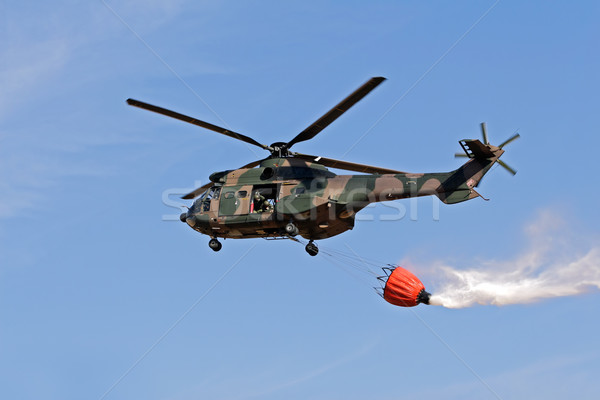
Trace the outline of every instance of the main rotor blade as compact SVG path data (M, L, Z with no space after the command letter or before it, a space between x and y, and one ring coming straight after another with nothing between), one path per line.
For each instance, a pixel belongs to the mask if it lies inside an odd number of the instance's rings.
M328 167L372 174L406 174L406 172L384 168L361 164L317 156L308 155L297 153L293 153L294 157L304 159L308 161L320 164Z
M263 160L258 160L247 164L237 169L239 169L252 168L260 164Z
M481 124L482 135L484 144L489 144L488 136L487 133L486 124L487 123L483 122Z
M346 111L359 101L386 79L383 77L374 77L368 81L312 124L286 144L288 149L292 147L296 143L308 140L315 136L344 113Z
M513 175L514 175L518 172L512 168L506 164L506 163L501 160L497 160L498 163L503 167L510 173Z
M209 188L215 183L211 182L210 182L206 184L183 196L180 198L188 200L189 199L193 199L202 193Z
M193 199L210 187L215 184L212 182L210 182L181 197L183 199ZM252 168L260 164L262 160L257 160L259 161L254 161L243 166L238 169L251 168Z
M160 107L156 106L133 99L129 98L126 102L130 105L180 120L210 130L217 132L222 134L245 142L262 148L271 151L271 147L260 143L249 137L209 123Z
M520 136L521 135L517 133L511 137L503 142L503 143L498 146L499 148L503 148L506 145L519 138Z

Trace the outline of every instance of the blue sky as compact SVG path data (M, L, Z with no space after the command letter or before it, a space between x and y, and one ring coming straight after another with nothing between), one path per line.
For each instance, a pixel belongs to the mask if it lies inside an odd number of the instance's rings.
M491 141L498 144L518 130L522 138L508 146L504 160L519 171L514 178L498 167L490 171L478 189L490 202L478 199L449 207L430 197L364 209L354 230L322 242L322 249L352 250L365 257L409 266L433 292L439 278L432 267L445 263L458 268L491 268L520 260L541 240L552 248L552 262L570 264L598 244L597 117L600 100L599 5L595 2L566 3L489 1L437 2L305 2L301 4L170 1L33 2L0 4L0 200L0 394L1 398L120 399L259 399L468 398L595 398L600 390L599 291L519 305L479 306L457 310L424 306L406 310L387 304L372 291L370 283L323 256L310 258L301 246L290 241L226 240L220 253L210 251L207 239L177 221L176 195L207 181L208 174L252 162L266 153L212 132L127 106L128 96L167 107L251 136L264 143L290 139L373 75L388 80L312 141L299 144L293 150L414 172L450 171L458 166L459 139L480 137L479 123L486 120Z

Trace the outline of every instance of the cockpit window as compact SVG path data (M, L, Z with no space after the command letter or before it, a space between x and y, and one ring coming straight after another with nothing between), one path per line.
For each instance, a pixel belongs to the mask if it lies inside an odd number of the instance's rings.
M197 198L192 207L196 210L201 212L205 212L210 210L211 206L211 200L215 199L215 200L219 198L221 190L221 187L217 186L214 186L204 192ZM232 198L235 192L230 192Z
M204 197L203 195L204 200L218 199L219 197L221 188L219 187L213 187L206 191Z

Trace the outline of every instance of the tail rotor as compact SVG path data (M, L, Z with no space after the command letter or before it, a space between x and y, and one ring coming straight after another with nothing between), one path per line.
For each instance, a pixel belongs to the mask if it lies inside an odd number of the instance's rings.
M483 122L479 125L481 126L483 142L484 144L488 145L490 144L488 138L486 126L486 124L487 123Z
M506 145L519 138L520 136L521 135L517 133L511 137L503 142L503 143L498 146L501 148L502 148Z
M496 147L489 143L486 124L485 122L481 122L481 130L482 134L483 144L489 148ZM497 148L503 149L502 148L520 137L520 133L515 133L515 134L500 144ZM499 165L506 169L510 174L514 175L518 172L514 169L501 160L498 159L497 161ZM467 157L471 158L474 156L467 153L456 153L454 157Z

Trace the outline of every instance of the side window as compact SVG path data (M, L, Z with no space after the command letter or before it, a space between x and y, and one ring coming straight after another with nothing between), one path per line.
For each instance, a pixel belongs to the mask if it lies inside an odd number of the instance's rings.
M202 210L206 212L210 210L211 204L211 200L215 200L219 198L219 196L221 188L219 187L213 187L203 195L202 200Z
M218 199L220 191L220 187L213 187L208 191L206 192L205 197L202 197L207 201L209 201L213 199Z
M303 187L297 187L293 189L293 194L297 196L302 194L305 193L305 188Z
M224 193L224 198L227 199L231 199L235 196L235 192L231 191L229 191Z
M237 192L236 196L239 198L246 198L248 194L249 193L245 190L241 190Z

